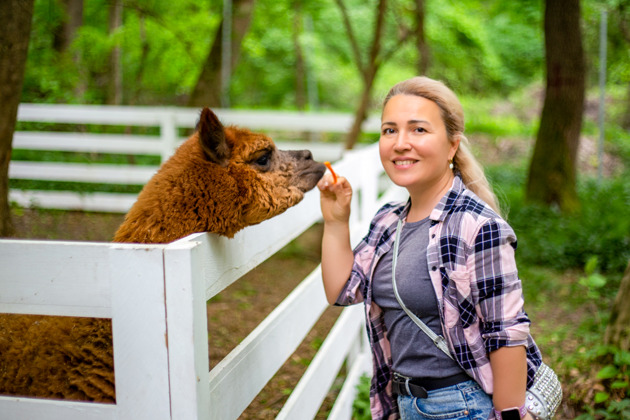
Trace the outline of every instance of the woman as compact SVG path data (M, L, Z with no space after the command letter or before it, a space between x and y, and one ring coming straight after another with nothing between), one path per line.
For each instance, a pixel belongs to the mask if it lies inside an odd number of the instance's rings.
M329 173L319 182L324 228L322 243L322 274L327 298L330 304L347 305L364 302L374 367L371 389L371 407L373 419L401 418L406 419L532 419L524 408L526 387L530 386L542 358L529 332L529 320L523 310L523 298L514 258L516 239L514 232L502 218L493 193L481 168L465 146L463 110L455 94L442 83L425 77L415 77L395 85L384 100L379 150L382 165L392 182L407 189L410 197L406 203L389 203L377 212L367 235L355 249L351 249L348 223L352 188L343 176L333 183ZM395 295L392 269L395 265L395 283L402 302L436 334L444 336L448 349L444 353L407 315ZM399 220L401 224L398 253L394 259L394 245Z

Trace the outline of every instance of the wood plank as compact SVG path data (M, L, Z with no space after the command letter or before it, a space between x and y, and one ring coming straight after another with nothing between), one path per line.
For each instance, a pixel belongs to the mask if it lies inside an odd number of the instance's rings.
M319 268L312 273L246 338L224 359L210 371L211 401L210 399L211 419L233 419L237 418L294 351L328 305L326 301L321 280L321 272Z
M363 374L367 374L371 376L371 355L368 348L367 351L359 355L353 364L349 367L346 379L329 415L328 420L346 420L352 418L352 407L358 393L357 387Z
M199 241L202 254L214 256L204 260L202 271L206 287L206 299L210 299L250 270L265 260L302 233L322 217L319 207L319 192L310 190L305 196L303 201L280 215L255 226L251 226L239 232L231 239L212 234L194 234L180 241Z
M9 193L9 200L16 203L20 206L26 208L43 208L69 210L92 211L118 213L126 213L137 200L137 194L109 193L100 192L92 193L85 193L66 191L19 190L11 189Z
M106 404L62 401L46 399L23 398L3 396L0 396L0 418L8 420L12 419L19 420L100 420L123 419L124 416L119 417L117 413L119 412L118 407L113 404Z
M166 246L164 258L165 270L166 306L168 334L169 382L171 405L171 414L173 419L208 419L210 407L208 341L206 301L204 297L204 281L202 275L202 261L209 257L202 253L198 242L189 241L176 243Z
M111 282L107 271L109 267L107 260L110 244L51 241L10 240L0 240L0 312L76 316L111 317Z
M364 324L363 305L353 305L345 308L326 338L324 342L278 415L276 419L286 420L298 418L314 418L319 408L335 379L354 342L350 337L359 337Z
M102 153L157 155L161 155L161 140L159 136L137 135L122 135L91 133L63 132L41 132L15 131L13 141L13 149L47 150L77 152Z
M111 244L108 255L109 265L105 270L112 285L112 324L114 348L114 359L116 375L116 404L119 409L119 418L136 419L167 420L171 418L170 413L169 379L166 326L163 246L150 246L123 244Z
M143 185L154 175L158 168L153 166L140 166L100 164L59 163L45 162L21 161L11 161L9 167L9 178L14 179L20 179L98 183L132 185Z
M177 126L184 127L194 127L199 119L200 109L194 109L167 107L81 105L33 104L21 103L18 109L17 121L26 121L60 123L121 125L142 126L159 126L164 118L173 118ZM213 110L225 126L232 124L252 129L272 129L286 131L335 132L348 132L353 122L353 117L351 113L301 112L222 109L218 108ZM370 116L362 125L363 132L379 133L380 129L380 116Z

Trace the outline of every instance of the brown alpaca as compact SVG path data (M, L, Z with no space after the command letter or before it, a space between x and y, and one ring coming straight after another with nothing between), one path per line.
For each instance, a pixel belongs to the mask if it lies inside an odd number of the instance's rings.
M114 242L167 243L195 232L207 231L230 237L243 228L263 221L279 214L300 202L306 192L314 187L325 171L325 166L313 160L310 151L279 151L267 136L235 127L223 127L213 112L206 108L202 112L196 131L159 170L144 188L115 235ZM0 314L0 394L18 395L102 402L115 402L115 389L111 321L103 319Z

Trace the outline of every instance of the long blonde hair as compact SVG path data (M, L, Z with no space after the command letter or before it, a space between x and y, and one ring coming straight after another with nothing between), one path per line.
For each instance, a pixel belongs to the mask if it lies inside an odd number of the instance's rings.
M409 95L423 97L436 103L440 109L449 141L453 142L459 137L460 143L453 159L454 170L459 173L465 186L478 196L501 216L501 211L496 197L485 175L483 168L470 151L468 139L464 136L464 115L462 106L457 97L444 83L423 76L419 76L397 83L388 93L383 102L383 108L392 97L398 95Z

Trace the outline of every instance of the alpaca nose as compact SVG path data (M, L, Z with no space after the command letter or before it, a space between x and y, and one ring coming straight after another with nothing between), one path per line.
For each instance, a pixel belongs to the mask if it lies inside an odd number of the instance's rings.
M296 159L301 160L313 160L313 156L310 150L299 150L297 151L292 151Z

